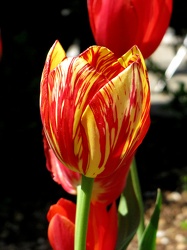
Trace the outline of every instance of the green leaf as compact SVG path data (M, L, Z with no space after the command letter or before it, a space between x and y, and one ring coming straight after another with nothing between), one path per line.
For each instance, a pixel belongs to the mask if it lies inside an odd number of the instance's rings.
M121 195L118 208L118 214L119 218L118 219L119 223L118 230L118 237L117 241L116 250L125 250L134 236L138 228L140 221L140 210L138 201L135 192L133 185L131 171L129 171L125 189Z
M160 188L159 190L158 188L156 201L155 206L155 208L149 223L146 228L144 232L140 243L139 250L146 250L144 249L155 250L156 248L156 235L158 227L159 218L160 214L162 199Z

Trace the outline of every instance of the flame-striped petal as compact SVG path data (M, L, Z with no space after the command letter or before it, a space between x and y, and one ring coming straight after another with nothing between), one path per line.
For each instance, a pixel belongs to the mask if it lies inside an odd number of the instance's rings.
M103 87L92 99L86 108L81 121L88 139L90 156L88 168L85 171L88 176L94 177L101 173L101 176L108 175L113 172L120 166L124 158L133 153L141 142L140 137L146 133L149 125L149 88L146 77L141 70L140 66L141 62L138 61L133 63Z

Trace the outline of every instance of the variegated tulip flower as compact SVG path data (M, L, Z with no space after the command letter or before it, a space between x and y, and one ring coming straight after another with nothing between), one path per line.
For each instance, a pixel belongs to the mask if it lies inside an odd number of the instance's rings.
M41 78L40 99L40 110L44 133L50 146L54 152L59 161L71 170L79 173L87 177L96 178L94 177L103 178L111 176L118 170L120 172L123 167L132 157L145 136L150 124L150 92L147 72L144 60L140 51L137 46L134 46L125 54L118 59L110 50L105 47L97 46L91 46L77 57L67 58L65 52L58 41L55 42L48 53Z
M44 139L44 146L47 162L47 168L52 172L54 179L68 192L75 195L77 185L80 184L80 174L95 178L92 195L92 201L101 201L109 203L116 199L122 191L125 185L126 178L132 158L137 148L145 136L149 127L150 121L149 113L150 109L150 97L149 84L145 64L139 49L135 46L119 59L116 59L114 54L105 47L93 46L89 48L77 57L71 58L67 58L63 49L57 40L48 53L42 76L41 84L40 107L45 139L47 138L47 144Z

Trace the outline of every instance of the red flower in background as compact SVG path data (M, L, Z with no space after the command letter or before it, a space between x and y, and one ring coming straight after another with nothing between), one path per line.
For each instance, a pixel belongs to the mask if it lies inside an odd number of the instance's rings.
M90 212L88 224L87 241L87 250L114 250L117 238L118 225L117 218L117 210L116 205L114 202L109 209L103 204L98 203L94 204L91 203L90 208ZM75 221L76 205L72 202L68 200L61 198L56 204L51 206L48 212L47 216L48 222L49 220L48 235L49 241L53 249L54 250L74 250L74 239Z
M74 239L75 223L76 205L72 202L68 200L61 198L56 204L51 206L47 214L47 218L49 223L48 232L48 238L53 250L73 250L74 248Z
M148 58L156 49L160 43L168 27L172 12L173 1L171 0L123 0L87 0L88 11L89 15L90 25L97 45L108 47L111 50L119 57L122 55L134 45L137 45L145 58Z

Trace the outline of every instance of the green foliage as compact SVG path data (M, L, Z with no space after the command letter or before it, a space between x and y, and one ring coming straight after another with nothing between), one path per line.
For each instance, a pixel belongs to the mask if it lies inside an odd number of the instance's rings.
M140 209L138 201L133 184L131 171L130 170L127 180L126 186L122 194L121 195L118 209L119 215L119 227L117 245L116 249L119 250L125 250L133 238L137 231L140 221Z
M156 248L156 235L158 227L158 223L160 214L161 204L162 202L161 191L158 189L156 202L154 211L151 218L149 223L146 228L142 237L142 239L140 243L139 249L137 250L146 250L144 249L155 250Z
M187 230L187 220L183 221L182 221L180 225L181 229Z
M187 191L187 175L182 175L181 173L180 179L181 187L183 191Z
M162 198L160 189L158 189L157 196L153 213L148 224L145 229L144 222L144 215L142 210L143 208L140 188L136 168L135 160L133 160L129 174L127 180L126 187L121 195L118 208L119 220L119 225L118 238L117 243L116 250L126 250L129 244L137 232L138 240L138 246L139 246L138 250L146 250L144 249L155 250L156 248L156 236L157 232L160 213L161 208Z

